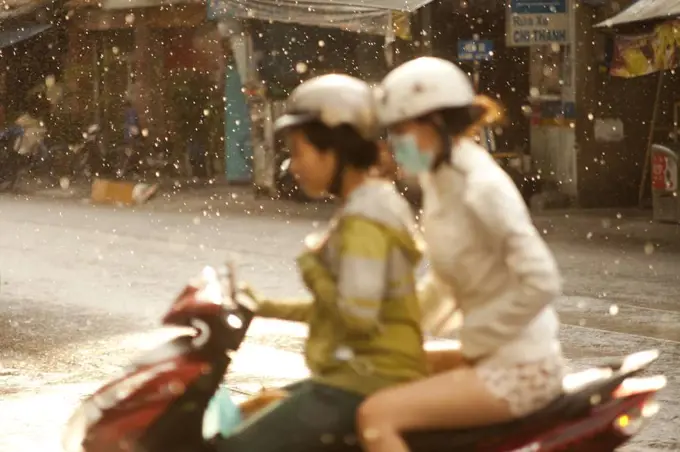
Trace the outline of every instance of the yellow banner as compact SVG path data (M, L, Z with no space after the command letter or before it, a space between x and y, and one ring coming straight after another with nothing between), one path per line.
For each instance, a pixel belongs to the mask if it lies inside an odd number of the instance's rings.
M641 76L664 70L676 68L680 63L680 20L672 20L659 25L652 32L638 35L624 35L616 36L614 44L614 50L610 73L613 76L628 78Z
M392 25L395 37L408 41L412 40L410 25L410 17L409 13L400 11L392 11Z

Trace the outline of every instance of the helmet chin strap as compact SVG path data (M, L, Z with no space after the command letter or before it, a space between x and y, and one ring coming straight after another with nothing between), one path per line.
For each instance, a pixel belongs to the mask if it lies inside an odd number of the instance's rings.
M346 165L344 156L339 153L335 152L336 158L336 167L327 192L336 197L340 197L345 169Z

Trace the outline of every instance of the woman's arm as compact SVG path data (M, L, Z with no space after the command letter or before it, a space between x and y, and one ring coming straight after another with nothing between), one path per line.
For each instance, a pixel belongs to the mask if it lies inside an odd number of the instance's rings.
M469 336L470 341L466 341L464 353L467 357L473 359L483 357L514 338L526 328L547 305L560 295L562 282L554 257L546 244L534 226L527 208L521 196L510 179L496 177L492 174L481 180L470 181L470 195L467 200L469 206L487 234L493 241L503 255L509 269L515 277L518 289L508 292L495 301L483 307L472 315L466 316L464 323Z
M246 296L254 301L257 307L256 315L260 317L291 321L303 322L307 322L312 309L312 300L272 300L264 298L259 295L250 287L246 285L240 289Z
M369 333L377 328L381 305L387 290L387 261L389 254L389 239L381 226L373 221L359 217L345 217L339 226L340 242L340 262L337 282L320 260L318 254L311 252L303 254L298 261L304 280L317 302L323 305L343 323L349 332Z
M309 318L313 305L312 300L262 300L258 302L257 315L260 317L299 322L307 322Z

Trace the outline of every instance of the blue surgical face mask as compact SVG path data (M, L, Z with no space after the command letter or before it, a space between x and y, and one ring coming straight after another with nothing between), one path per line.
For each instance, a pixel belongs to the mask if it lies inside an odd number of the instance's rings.
M394 155L395 160L400 168L408 175L417 175L429 171L432 167L434 158L434 154L430 152L423 152L418 148L416 137L412 134L402 134L400 135L390 135L390 142Z

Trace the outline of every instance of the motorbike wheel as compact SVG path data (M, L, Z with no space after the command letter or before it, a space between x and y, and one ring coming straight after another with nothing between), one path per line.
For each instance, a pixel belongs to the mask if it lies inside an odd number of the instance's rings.
M0 192L10 192L14 190L20 178L23 166L28 164L23 162L25 161L23 157L17 154L11 154L11 156L5 159L6 160L2 163L6 172L0 176Z
M116 175L120 180L127 176L130 170L131 165L131 161L134 154L128 156L123 149L124 153L121 156L120 163L117 167L116 171Z
M69 166L67 171L69 182L72 183L75 181L84 180L89 181L92 174L90 150L88 149L82 149L81 151L72 155Z
M8 192L12 190L15 183L13 179L9 179L4 178L0 179L0 192Z
M18 184L20 177L20 171L16 171L7 177L4 181L0 181L0 192L13 192Z
M295 199L299 193L299 189L293 177L289 174L285 174L276 181L277 192L280 199Z

